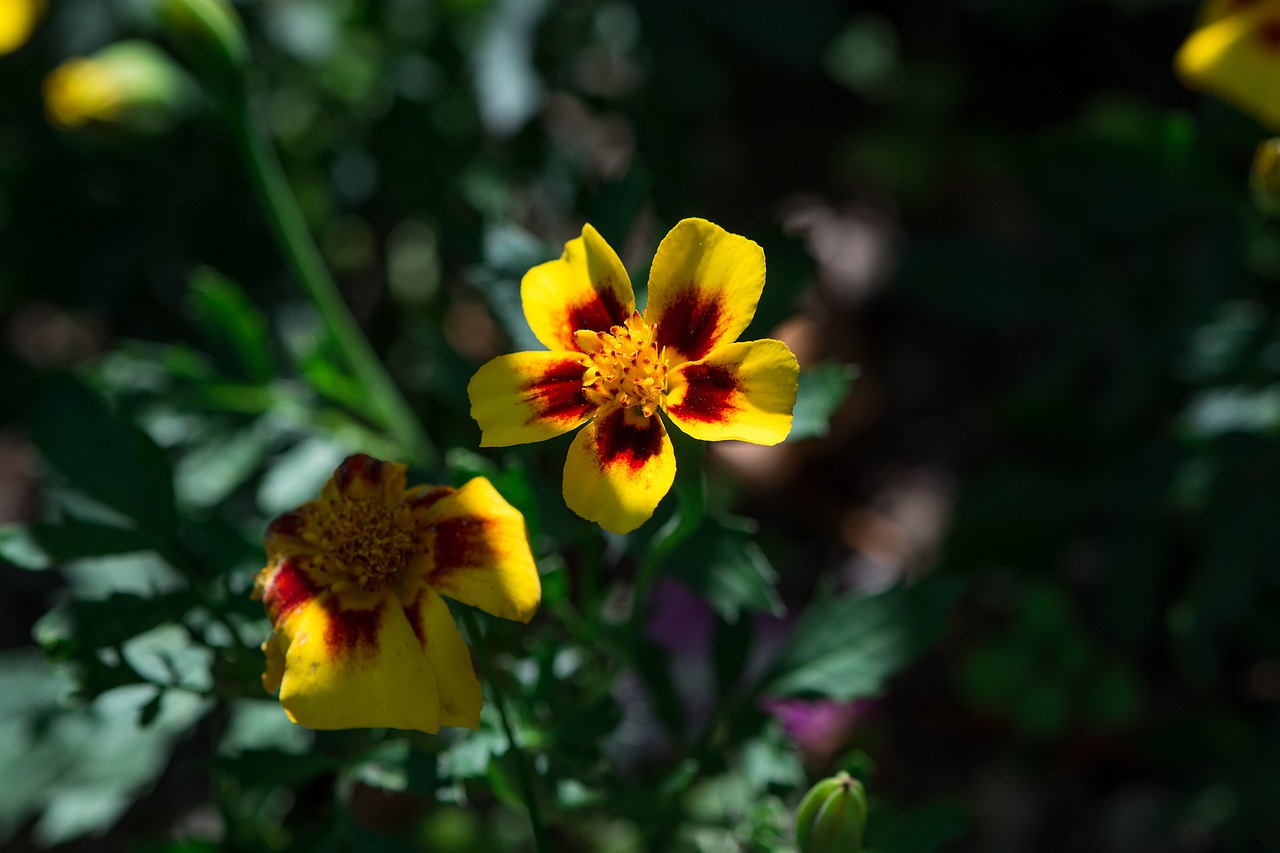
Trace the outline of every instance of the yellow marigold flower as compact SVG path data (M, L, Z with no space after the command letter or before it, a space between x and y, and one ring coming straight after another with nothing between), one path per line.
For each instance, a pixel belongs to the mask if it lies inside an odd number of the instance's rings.
M41 0L0 0L0 55L11 53L24 45L29 39L44 11L45 3Z
M1176 70L1187 87L1220 96L1272 128L1280 128L1280 0L1212 0L1203 6L1197 27L1180 49L1175 60Z
M291 721L315 729L386 727L437 732L441 725L478 728L482 703L481 690L467 649L442 595L477 607L493 615L528 623L541 601L540 583L521 514L507 503L485 478L474 478L459 489L425 485L406 489L405 466L355 454L344 461L323 488L320 497L280 516L270 523L264 540L269 562L257 578L254 596L262 599L275 634L262 646L268 658L263 685L278 696Z
M645 314L637 312L630 278L615 252L588 223L579 238L567 242L562 258L533 267L521 282L524 313L535 335L550 351L502 355L481 367L468 386L473 416L481 428L483 446L505 446L548 439L587 424L572 442L564 469L563 495L568 506L579 515L619 534L643 525L672 484L677 462L659 411L691 437L701 440L738 440L767 445L780 443L789 434L798 382L798 363L788 347L778 340L735 342L753 318L765 281L765 259L760 245L699 218L680 221L659 244L650 272Z

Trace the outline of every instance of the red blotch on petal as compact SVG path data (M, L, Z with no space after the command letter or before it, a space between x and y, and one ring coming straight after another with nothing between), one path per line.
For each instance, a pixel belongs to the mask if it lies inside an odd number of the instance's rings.
M664 431L657 415L640 420L628 417L625 409L617 408L597 420L598 440L597 444L599 465L602 469L611 466L623 465L633 472L641 471L649 461L662 452Z
M433 505L440 500L456 492L453 488L445 486L440 486L420 493L412 494L405 502L411 510L422 511Z
M316 597L319 591L308 576L291 561L285 560L280 563L263 590L263 600L267 615L273 625L277 623L295 609Z
M1274 52L1280 51L1280 19L1269 19L1258 24L1256 36L1264 50Z
M380 604L371 609L352 609L328 608L330 617L326 626L325 639L326 645L336 652L347 652L354 651L362 647L376 647L378 630L381 624L383 605Z
M679 297L667 305L661 317L656 318L657 327L656 336L658 346L671 346L689 360L698 360L709 352L716 340L722 323L723 305L719 298L704 293L691 283L678 288Z
M491 564L497 556L489 542L487 533L488 523L484 519L469 516L444 519L436 524L432 550L434 566L429 581L438 580L453 571Z
M419 597L412 605L403 607L404 613L411 628L421 647L425 650L427 646L423 606L423 595Z
M306 525L306 516L296 511L292 511L283 514L272 520L268 525L265 538L269 539L276 536L290 538L298 538Z
M594 296L586 301L570 307L566 315L567 338L572 339L572 333L579 330L608 331L612 326L625 323L630 312L624 306L613 289L614 280L610 277L598 283Z
M534 402L535 410L528 422L545 419L564 420L579 420L593 408L583 392L582 380L586 369L582 362L567 360L558 364L540 376L529 381L522 390Z
M739 387L737 377L733 371L720 365L704 364L695 364L684 367L683 373L688 385L686 394L679 404L667 407L672 415L680 418L710 423L725 421L732 410L729 404Z
M365 454L355 454L346 458L334 473L334 481L339 493L346 493L355 480L361 480L374 487L381 481L383 462Z

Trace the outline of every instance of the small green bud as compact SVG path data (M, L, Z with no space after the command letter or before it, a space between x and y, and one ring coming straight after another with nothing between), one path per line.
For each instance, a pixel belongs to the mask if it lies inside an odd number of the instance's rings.
M863 833L867 815L866 795L862 784L847 773L843 772L815 784L800 802L795 814L795 834L800 853L859 853L862 848Z
M242 88L249 51L242 23L233 8L224 0L155 0L160 19L178 51L202 80L219 94L238 96Z

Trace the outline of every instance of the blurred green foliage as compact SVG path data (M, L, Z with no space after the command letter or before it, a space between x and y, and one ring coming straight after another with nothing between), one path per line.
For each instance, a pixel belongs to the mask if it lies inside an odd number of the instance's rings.
M486 623L486 637L558 851L790 850L790 811L812 781L846 767L867 784L869 850L1246 851L1280 848L1280 448L1280 228L1251 204L1247 166L1263 131L1225 105L1180 90L1169 65L1195 14L1191 3L1154 0L928 3L683 0L243 0L254 110L268 128L309 225L351 308L445 459L414 480L457 484L483 474L526 516L543 576L544 608L530 628ZM84 850L531 850L516 763L489 701L479 732L310 732L292 725L258 685L267 620L249 595L267 519L310 498L347 452L398 453L273 242L216 103L190 111L163 135L107 126L61 133L44 118L40 82L62 61L128 38L167 44L151 5L141 0L59 0L24 48L0 60L0 559L0 836L16 845ZM567 440L481 453L465 387L476 366L497 353L537 348L520 310L519 278L590 221L621 252L641 295L656 239L684 215L703 215L765 247L770 279L748 337L786 336L804 363L793 437L769 456L710 451L706 520L663 559L638 637L626 625L638 576L677 517L675 497L632 537L605 536L564 509L559 490ZM764 709L764 697L826 698L850 710L815 749Z

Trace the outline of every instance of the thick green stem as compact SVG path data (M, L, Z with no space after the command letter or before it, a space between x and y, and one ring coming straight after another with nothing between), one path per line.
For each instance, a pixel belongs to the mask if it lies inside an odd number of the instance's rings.
M462 608L468 633L477 652L481 674L488 683L510 751L513 757L519 784L529 817L536 848L541 853L549 853L551 848L548 843L539 805L527 759L517 738L510 720L504 692L498 678L478 621L470 608Z
M246 98L242 97L228 105L230 124L253 184L282 250L305 292L317 309L327 330L342 350L357 378L368 391L380 422L420 467L433 468L438 465L438 454L417 418L372 348L343 300L318 251L270 142L251 114Z

